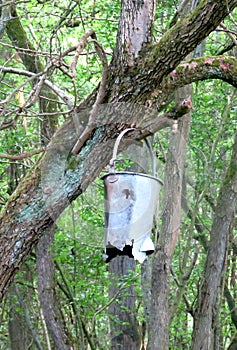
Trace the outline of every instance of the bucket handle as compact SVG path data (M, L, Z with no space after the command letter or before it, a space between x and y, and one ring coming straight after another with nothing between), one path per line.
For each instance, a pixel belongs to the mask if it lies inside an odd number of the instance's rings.
M112 157L109 163L110 166L109 171L110 173L114 173L115 171L115 163L117 156L118 148L121 140L124 135L128 132L133 130L137 130L134 128L127 128L122 131L117 138L114 145ZM154 155L152 151L152 148L150 143L145 137L145 142L148 148L150 156L151 156L152 164L152 175L155 176L156 176L156 171Z

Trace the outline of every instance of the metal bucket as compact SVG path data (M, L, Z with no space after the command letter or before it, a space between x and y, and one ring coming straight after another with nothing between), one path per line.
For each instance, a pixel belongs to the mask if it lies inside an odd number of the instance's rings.
M130 246L132 255L136 259L140 262L144 261L147 255L154 251L154 246L150 237L153 224L154 215L158 205L158 194L161 187L162 183L158 178L145 174L130 172L118 172L112 171L101 177L104 182L105 206L105 248L107 255L110 250L114 248L122 252L126 246Z
M150 238L151 232L153 225L153 218L157 207L158 199L158 195L162 182L156 178L145 174L122 172L117 172L113 174L109 173L104 175L102 178L104 181L105 203L105 247L114 247L122 251L126 245L132 246L132 254L134 258L141 262L145 259L146 255L155 250L154 246Z

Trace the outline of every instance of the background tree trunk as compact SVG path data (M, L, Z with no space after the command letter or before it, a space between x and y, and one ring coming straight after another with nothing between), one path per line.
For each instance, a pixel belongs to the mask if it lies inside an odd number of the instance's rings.
M15 297L16 295L18 299L18 306L20 309L20 311L15 309L17 305L16 303L13 307L12 311L9 315L15 317L9 320L9 330L10 338L12 349L25 349L34 346L38 350L43 350L34 325L31 319L29 310L28 305L29 299L27 300L28 296L23 298L17 286L16 288L15 286L14 291Z
M118 67L133 67L141 49L153 39L151 33L154 19L155 7L155 0L135 1L129 0L127 1L122 1L122 7L117 36L116 46L114 52L112 66L112 73L114 69L116 75ZM134 286L132 285L121 291L118 297L111 305L109 309L110 323L111 350L127 349L128 350L136 350L140 348L141 342L141 336L139 332L138 322L136 320L136 295ZM136 265L134 260L126 256L121 256L111 259L109 270L114 283L110 285L109 294L112 299L118 291L119 287L116 287L116 281L122 280L123 276L127 276L130 271L135 271ZM134 166L129 171L135 171Z
M9 316L8 328L11 350L23 350L27 349L32 342L32 336L30 335L28 327L26 323L25 318L24 312L20 306L16 303L14 303L10 309Z
M66 343L66 335L63 326L60 312L57 304L55 292L54 278L55 268L54 270L53 256L51 252L54 233L54 224L49 224L39 242L37 247L36 254L37 263L38 283L39 298L48 330L57 349L69 349L69 347ZM21 23L16 11L15 5L10 5L9 8L12 18L10 22L7 22L6 28L8 36L12 42L18 49L18 53L23 63L28 71L36 73L43 72L45 68L39 57L31 54L31 51L36 52L35 48L28 38L26 33ZM40 119L40 137L42 146L46 146L48 144L56 130L57 120L55 116L49 115L53 112L56 112L58 108L57 101L57 97L47 85L43 85L39 93L39 112L45 114ZM34 87L39 83L39 79L34 79L31 83ZM25 51L20 50L25 48Z
M193 339L191 349L194 350L201 350L199 349L209 350L213 349L213 324L216 302L220 288L222 275L224 268L227 250L228 235L235 215L237 202L237 136L233 147L233 151L230 165L227 171L219 196L215 211L214 219L211 231L209 247L205 267L204 276L202 279L198 299L198 305L195 313Z
M111 260L109 268L111 276L111 282L109 290L109 295L111 299L117 297L109 307L110 326L111 350L119 350L123 349L130 350L136 350L140 348L141 342L141 337L139 333L138 323L136 319L136 292L133 284L126 286L120 290L121 283L126 275L127 277L130 271L135 271L135 263L134 259L127 256L119 256Z
M151 314L149 334L148 350L164 350L168 349L169 345L169 279L171 262L175 247L180 233L181 211L181 204L182 186L184 166L184 161L185 157L190 125L190 116L188 113L178 124L178 130L171 137L167 160L165 173L166 175L164 183L164 200L162 218L162 226L160 236L158 240L152 267L151 307ZM188 96L191 96L191 90L189 86L185 89L182 89L176 97L182 100Z
M52 245L54 241L54 236L55 230L53 224L48 230L45 230L44 236L40 240L37 245L37 266L38 288L40 304L42 309L47 328L57 350L69 350L70 348L69 344L67 343L67 339L65 331L65 325L63 324L59 305L57 299L56 293L55 276L55 270L52 251Z

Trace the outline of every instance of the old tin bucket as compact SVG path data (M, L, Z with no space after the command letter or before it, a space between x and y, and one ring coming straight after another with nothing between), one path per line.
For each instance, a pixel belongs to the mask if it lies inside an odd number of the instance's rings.
M125 129L119 136L116 142L112 158L110 164L111 165L110 172L102 176L104 183L105 205L105 258L108 262L114 255L123 255L123 251L127 255L132 256L140 262L143 262L148 254L151 254L154 250L154 245L150 237L153 224L153 219L158 203L158 194L161 187L162 183L157 177L135 172L115 171L114 167L118 145L123 135L131 129Z

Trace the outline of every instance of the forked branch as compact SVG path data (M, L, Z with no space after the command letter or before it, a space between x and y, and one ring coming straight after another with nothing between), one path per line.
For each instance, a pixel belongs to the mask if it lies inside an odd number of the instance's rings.
M99 104L100 105L104 98L106 89L106 84L108 69L108 63L107 59L106 54L103 48L94 37L92 41L94 43L95 49L102 62L103 67L103 71L101 81L98 90L96 100L93 106L90 114L88 123L72 150L72 153L76 154L79 153L79 152L83 145L86 140L87 140L95 126L95 117L97 113L98 109ZM96 38L95 34L94 35ZM75 57L74 60L75 62Z

